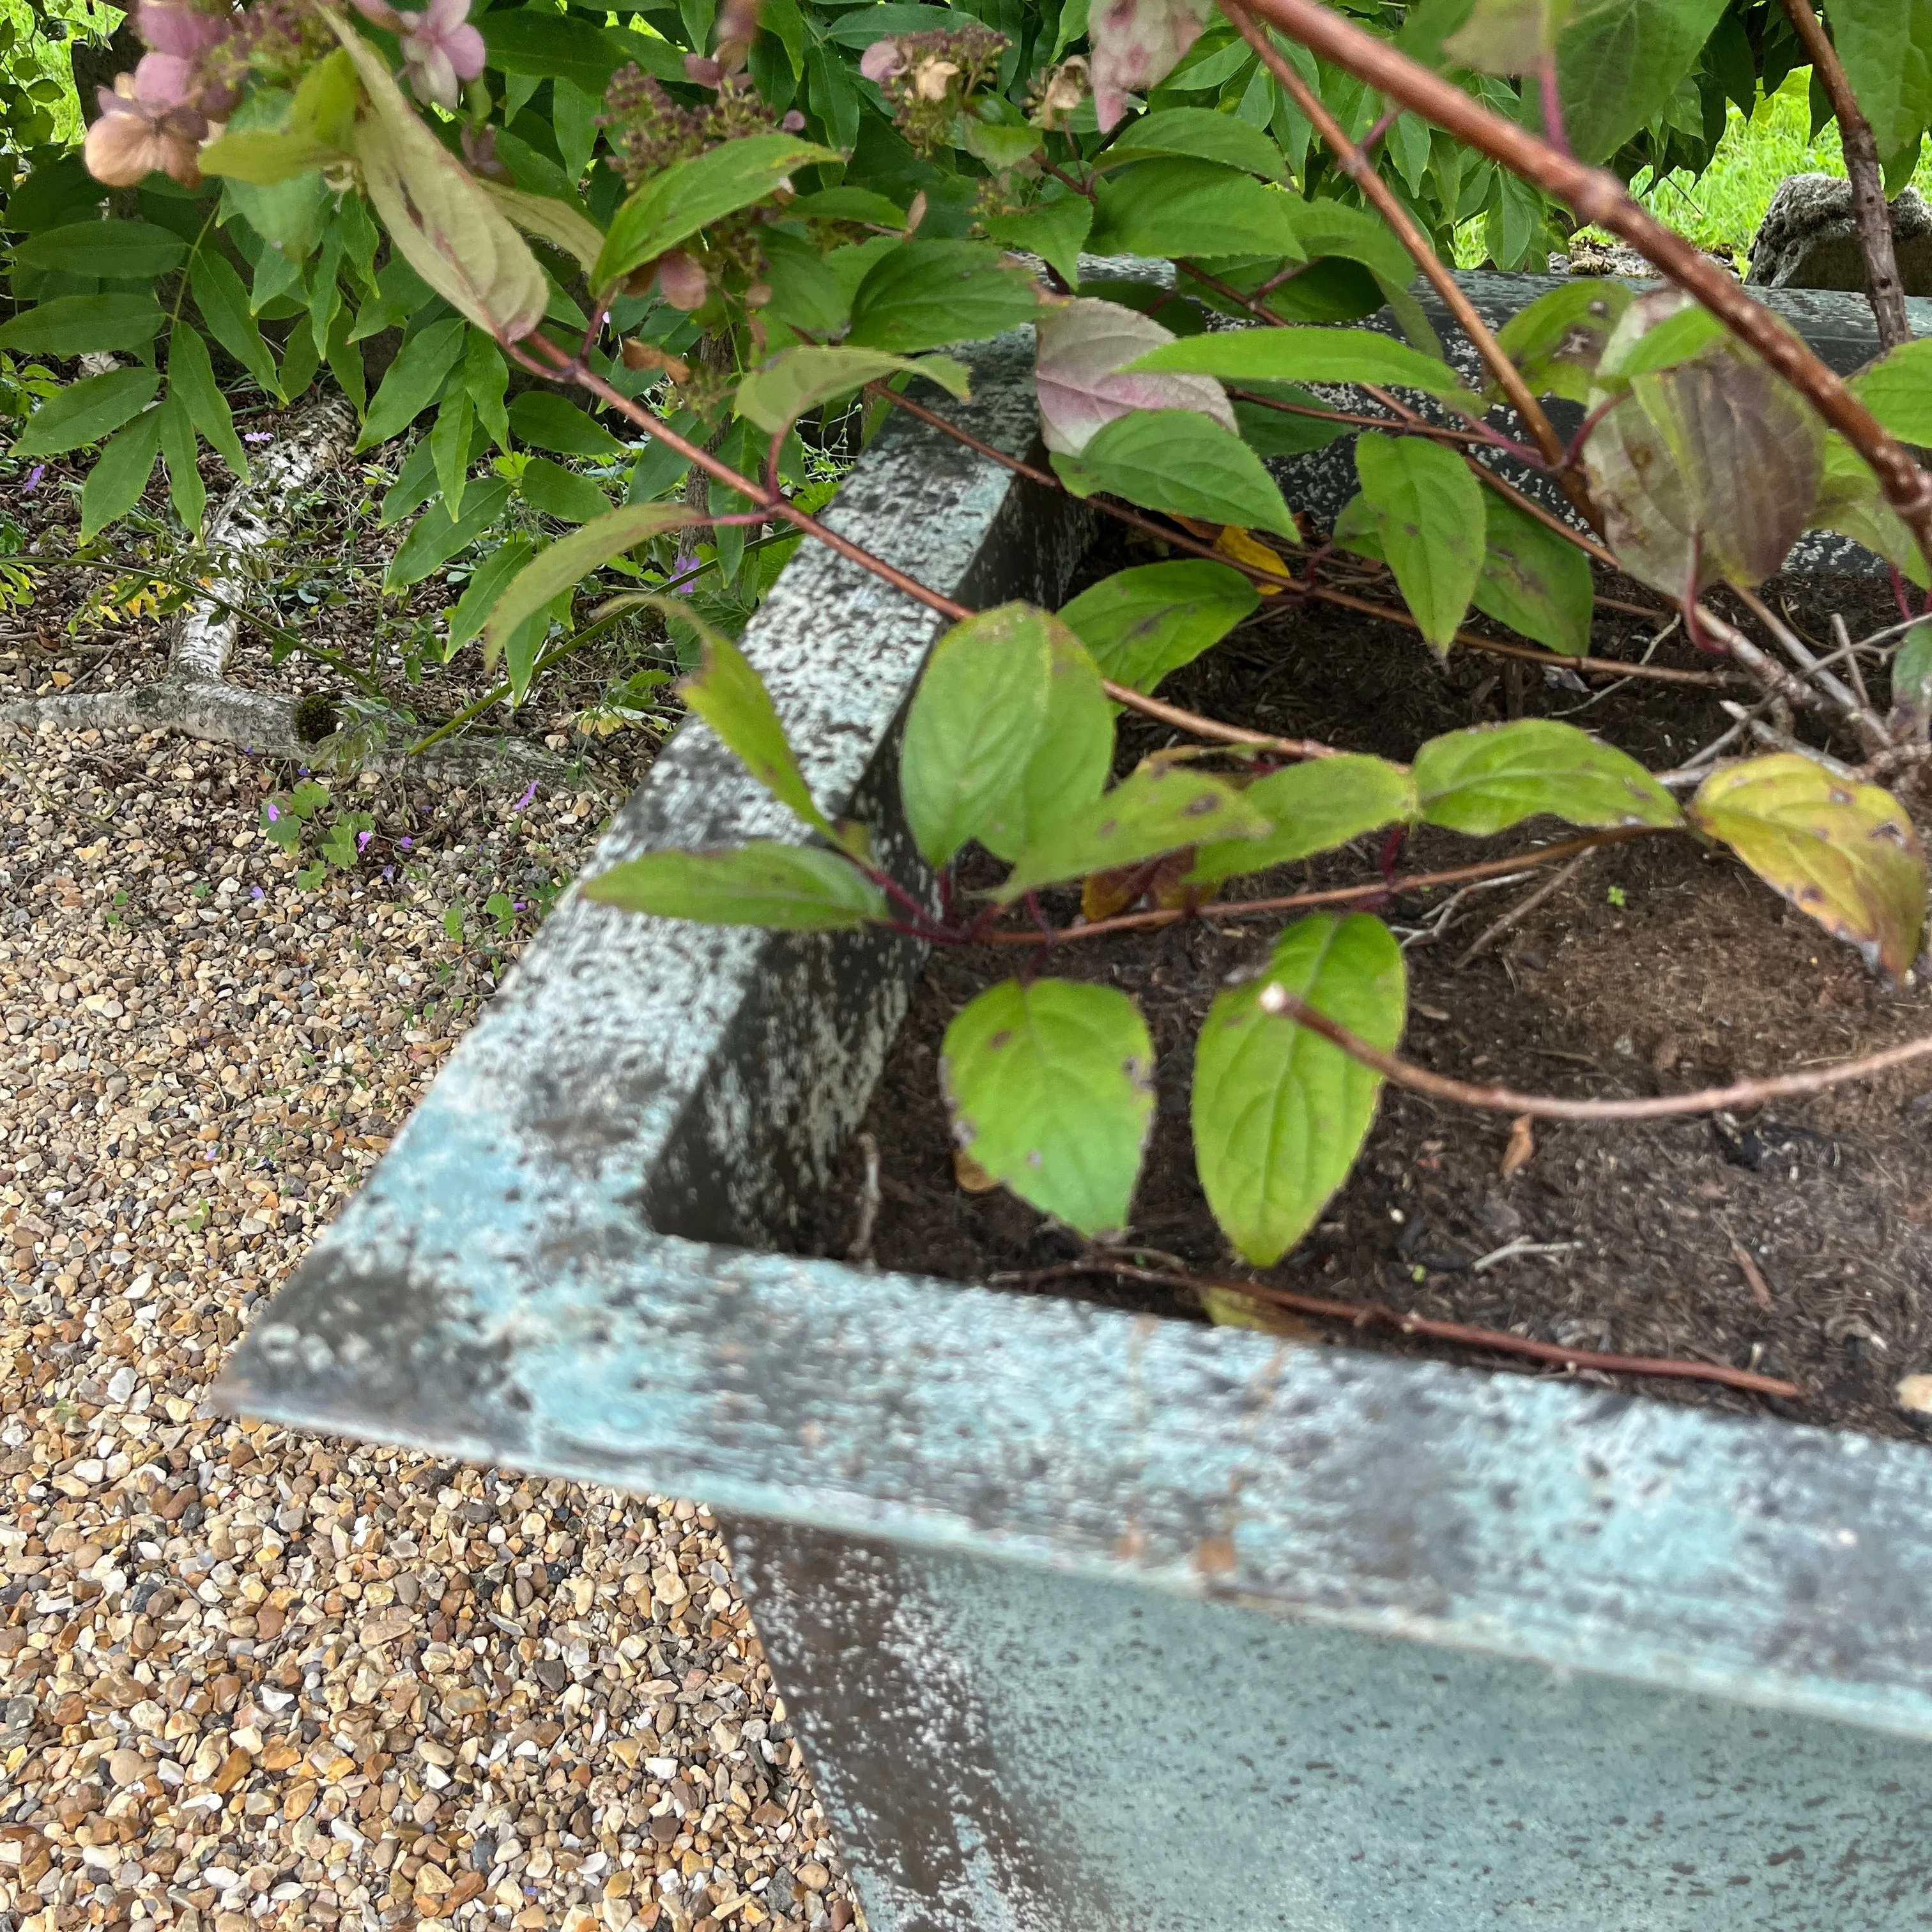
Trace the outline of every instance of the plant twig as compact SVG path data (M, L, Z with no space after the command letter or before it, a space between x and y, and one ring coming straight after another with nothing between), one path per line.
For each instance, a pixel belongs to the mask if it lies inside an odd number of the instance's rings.
M1564 443L1529 386L1500 346L1454 274L1360 147L1358 146L1249 12L1234 0L1222 0L1222 10L1322 139L1340 166L1378 212L1444 302L1509 401L1552 472L1556 475L1579 512L1594 526L1601 517L1573 468L1567 467Z
M1661 835L1677 828L1641 826L1608 829L1504 857L1429 872L1384 878L1353 886L1318 890L1270 898L1216 902L1190 908L1162 908L1061 928L1054 935L1056 945L1162 927L1186 920L1270 915L1331 905L1388 900L1411 892L1495 878L1589 851L1600 846ZM976 934L975 939L993 944L1039 945L1041 936L1035 931L1014 929Z
M1784 0L1784 9L1805 49L1815 76L1822 83L1838 121L1868 282L1868 292L1882 349L1889 350L1912 340L1896 257L1894 239L1882 168L1870 126L1860 107L1829 36L1809 0Z
M1832 1065L1673 1095L1624 1100L1581 1100L1525 1094L1499 1085L1479 1086L1441 1075L1382 1051L1318 1011L1278 982L1270 982L1258 998L1263 1012L1293 1019L1398 1086L1451 1104L1535 1118L1584 1122L1655 1120L1721 1111L1749 1111L1771 1100L1810 1095L1932 1057L1932 1036L1925 1036L1888 1048Z
M1928 562L1932 562L1932 484L1906 448L1889 434L1836 374L1716 263L1642 208L1615 173L1582 164L1415 62L1320 0L1246 0L1247 10L1264 17L1309 50L1564 203L1582 223L1601 226L1616 234L1701 303L1814 406L1828 425L1844 436L1877 475L1888 502L1912 531ZM1231 17L1240 10L1232 0L1222 0Z
M1306 1317L1340 1322L1356 1328L1384 1327L1402 1334L1546 1363L1564 1370L1707 1382L1750 1393L1801 1401L1806 1394L1800 1384L1724 1365L1684 1359L1633 1357L1562 1346L1500 1331L1425 1317L1374 1302L1358 1304L1318 1297L1246 1280L1198 1277L1188 1274L1145 1268L1096 1254L1046 1268L997 1279L1033 1286L1086 1274L1101 1274L1198 1294L1202 1290L1242 1295Z
M1513 928L1570 882L1588 861L1594 847L1578 855L1558 872L1492 921L1454 963L1453 970L1461 971Z
M1274 572L1232 556L1186 533L1101 498L1088 500L1106 514L1177 548L1232 568L1257 584L1358 611L1414 631L1420 627L1410 614L1292 575L1286 566ZM1478 652L1563 668L1588 675L1622 677L1642 676L1655 681L1722 688L1732 682L1726 674L1642 666L1613 659L1570 656L1527 646L1512 645L1460 628L1452 641ZM952 424L941 413L876 384L872 392L982 455L1043 488L1064 490L1058 477L1009 455ZM1510 487L1497 478L1504 490Z

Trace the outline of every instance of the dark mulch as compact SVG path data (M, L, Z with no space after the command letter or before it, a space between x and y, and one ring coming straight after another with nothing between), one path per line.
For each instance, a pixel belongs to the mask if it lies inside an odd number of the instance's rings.
M1354 1175L1298 1250L1258 1280L1589 1349L1720 1361L1794 1379L1808 1391L1800 1405L1659 1378L1630 1384L1656 1397L1908 1436L1918 1432L1893 1398L1895 1381L1932 1363L1932 1069L1916 1068L1736 1121L1698 1118L1648 1127L1539 1126L1533 1158L1509 1178L1501 1172L1510 1122L1390 1091ZM1723 854L1684 836L1605 849L1484 955L1457 969L1472 940L1544 876L1470 895L1431 935L1448 894L1411 895L1384 914L1411 942L1408 1057L1444 1072L1558 1094L1611 1097L1683 1090L1862 1053L1932 1028L1932 998L1922 986L1887 992L1844 949ZM1354 618L1314 611L1270 614L1173 681L1162 694L1220 716L1402 758L1430 734L1513 715L1568 716L1658 768L1684 758L1726 723L1707 692L1633 683L1599 699L1467 652L1441 665L1410 637ZM882 1200L872 1250L879 1264L965 1280L1043 1268L1079 1252L1078 1240L1005 1192L970 1195L956 1185L936 1070L940 1039L954 1012L1018 962L1010 948L936 953L867 1120L880 1154ZM1194 1037L1225 979L1264 958L1278 922L1207 921L1060 950L1050 970L1118 984L1141 1004L1157 1042L1159 1109L1134 1211L1132 1238L1204 1273L1237 1273L1195 1175L1187 1110ZM1792 593L1792 614L1821 639L1834 608L1862 634L1892 619L1883 587L1856 581ZM814 1245L840 1255L851 1239L863 1165L854 1150L826 1194ZM1366 848L1249 883L1252 896L1362 878L1376 856ZM1551 832L1539 825L1483 844L1435 834L1412 842L1403 869L1459 863ZM1053 1288L1176 1316L1196 1313L1185 1294L1099 1280ZM1613 615L1598 625L1599 654L1636 656L1652 628ZM1367 1330L1352 1343L1454 1357L1457 1352ZM1655 662L1708 667L1673 638ZM1559 1250L1475 1264L1518 1241ZM1130 727L1126 762L1163 740ZM1762 1303L1738 1250L1748 1250L1769 1300ZM1495 1354L1462 1351L1462 1360L1522 1368Z

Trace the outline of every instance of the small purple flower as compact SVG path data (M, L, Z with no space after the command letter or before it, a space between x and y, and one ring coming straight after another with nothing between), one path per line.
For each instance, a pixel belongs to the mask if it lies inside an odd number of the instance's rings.
M356 848L358 855L366 849L374 836L371 831L365 830L358 832L356 838Z
M281 815L279 808L271 801L265 807L266 816L270 823L278 822Z
M387 881L393 879L394 870L393 865L385 866L381 875L384 880Z
M264 890L259 884L251 888L251 898L253 902L259 903L265 898Z
M398 841L400 849L408 850L412 847L413 841L406 836Z
M521 913L527 909L527 902L520 901L512 901L512 911L517 913Z
M538 788L537 782L532 780L526 791L512 808L512 812L520 812L528 808L537 796Z
M274 440L272 432L266 431L244 432L242 440L247 442L256 444L263 444L271 442Z
M22 487L22 494L30 494L37 490L44 475L46 466L42 463L34 466Z

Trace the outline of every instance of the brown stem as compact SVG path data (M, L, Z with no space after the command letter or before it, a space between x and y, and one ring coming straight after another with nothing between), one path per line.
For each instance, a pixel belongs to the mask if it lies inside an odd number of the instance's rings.
M1173 547L1235 569L1258 585L1285 590L1372 616L1412 630L1420 628L1412 615L1343 592L1296 579L1286 568L1275 573L1234 558L1186 533L1112 502L1090 498L1096 508L1126 524ZM1632 676L1695 686L1727 688L1733 680L1721 673L1676 670L1591 657L1572 657L1526 646L1514 646L1459 629L1453 641L1478 652L1571 669L1582 674L1619 677ZM1010 456L952 424L943 416L883 386L874 385L868 390L1015 473L1047 488L1064 489L1057 476Z
M1142 1267L1095 1256L1012 1277L1032 1286L1085 1274L1100 1274L1195 1293L1204 1290L1242 1295L1302 1316L1343 1322L1354 1327L1382 1326L1407 1334L1540 1361L1571 1370L1702 1381L1760 1394L1794 1400L1804 1400L1805 1391L1796 1384L1724 1365L1682 1359L1632 1357L1564 1347L1499 1331L1424 1317L1377 1303L1357 1304L1316 1297L1246 1280L1214 1279Z
M1216 742L1273 751L1288 758L1304 760L1323 758L1339 755L1335 748L1312 740L1290 739L1226 724L1168 704L1112 680L1102 679L1102 688L1108 698L1126 707L1194 736Z
M1784 8L1806 50L1814 72L1822 82L1838 120L1868 284L1868 294L1882 348L1888 350L1912 340L1896 256L1891 216L1874 138L1828 35L1809 0L1784 0Z
M1279 984L1270 984L1260 995L1263 1010L1294 1019L1399 1086L1453 1104L1541 1119L1590 1122L1654 1120L1720 1111L1749 1111L1773 1099L1812 1094L1932 1056L1932 1035L1826 1067L1648 1099L1594 1101L1522 1094L1502 1086L1478 1086L1444 1076L1384 1052L1332 1021Z
M539 375L575 381L713 478L745 496L770 516L781 518L916 601L957 622L974 614L970 608L942 596L819 522L781 494L770 497L761 484L739 473L712 454L674 431L662 420L604 382L579 358L570 356L539 334L526 339L544 352L548 365L524 352L523 344L502 345L524 367Z
M1643 210L1614 173L1583 165L1480 103L1318 0L1247 0L1250 7L1313 52L1564 203L1580 220L1613 232L1709 310L1773 370L1808 399L1828 424L1844 436L1877 475L1887 500L1912 531L1928 562L1932 562L1932 484L1906 448L1888 434L1834 371L1713 261Z
M1585 854L1603 846L1661 834L1675 827L1615 827L1505 857L1445 869L1270 898L1216 902L1190 908L1157 908L1060 929L1054 934L1056 944L1160 928L1184 920L1274 914L1388 898L1423 890L1475 882ZM1003 931L981 935L988 944L1038 945L1040 936L1033 932Z
M1564 445L1540 403L1440 256L1363 150L1354 142L1246 8L1232 0L1221 0L1222 10L1318 134L1341 167L1376 209L1430 283L1487 368L1573 503L1594 527L1601 518L1580 477L1568 465Z

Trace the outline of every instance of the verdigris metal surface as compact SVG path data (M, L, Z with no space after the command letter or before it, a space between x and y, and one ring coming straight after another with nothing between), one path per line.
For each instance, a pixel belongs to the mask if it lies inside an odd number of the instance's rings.
M1576 1932L1704 1932L1714 1927L1818 1932L1888 1932L1928 1922L1932 1816L1923 1748L1842 1726L1277 1618L1054 1574L1016 1588L1009 1565L785 1525L746 1522L734 1550L827 1799L864 1844L874 1919L923 1932L1438 1932L1531 1923Z
M700 1495L739 1521L761 1628L813 1742L878 1932L1100 1924L1077 1898L1112 1901L1111 1925L1484 1925L1528 1902L1534 1861L1428 1838L1458 1802L1500 1830L1558 1767L1561 1724L1531 1725L1538 1672L1589 1672L1572 1723L1651 1728L1659 1833L1678 1832L1699 1762L1723 1768L1701 1800L1768 1874L1828 1786L1850 1791L1814 1855L1858 1873L1832 1892L1712 1888L1687 1924L1795 1926L1921 1924L1919 1840L1859 1795L1932 1763L1932 1462L1915 1448L1768 1424L1751 1426L1558 1383L1480 1374L753 1252L794 1226L873 1086L918 956L902 942L722 932L629 918L569 897L339 1223L250 1334L220 1390L226 1405L281 1420L621 1486ZM917 884L890 814L895 722L937 623L833 557L802 552L746 638L827 808L875 803L888 855ZM835 514L875 550L972 603L1057 595L1087 534L1077 504L1029 495L999 467L902 422L867 454ZM696 724L681 732L598 850L599 866L649 847L803 834ZM1573 1841L1611 1783L1586 1736L1535 1814L1576 1869L1544 1890L1584 1925L1669 1926L1694 1889L1666 1898L1654 1862L1580 1853ZM1006 340L980 355L970 424L1016 454L1034 438L1025 341ZM1442 1679L1439 1707L1484 1706L1369 1753L1394 1686ZM1092 1703L1113 1658L1128 1731L1048 1741L1039 1724ZM1159 1781L1186 1815L1164 1839L1136 1808ZM1256 1849L1231 1857L1215 1839L1222 1803ZM1365 1866L1299 1891L1302 1866ZM1164 1720L1132 1703L1130 1682L1156 1686ZM1306 1786L1316 1760L1360 1786ZM1240 1696L1225 1697L1218 1672L1245 1657ZM1161 1673L1120 1633L1150 1630ZM844 1677L823 1675L842 1617ZM1063 1654L1091 1625L1091 1669ZM1315 1700L1325 1672L1362 1695ZM1396 1856L1406 1832L1434 1848ZM1765 1758L1804 1760L1774 1780Z

